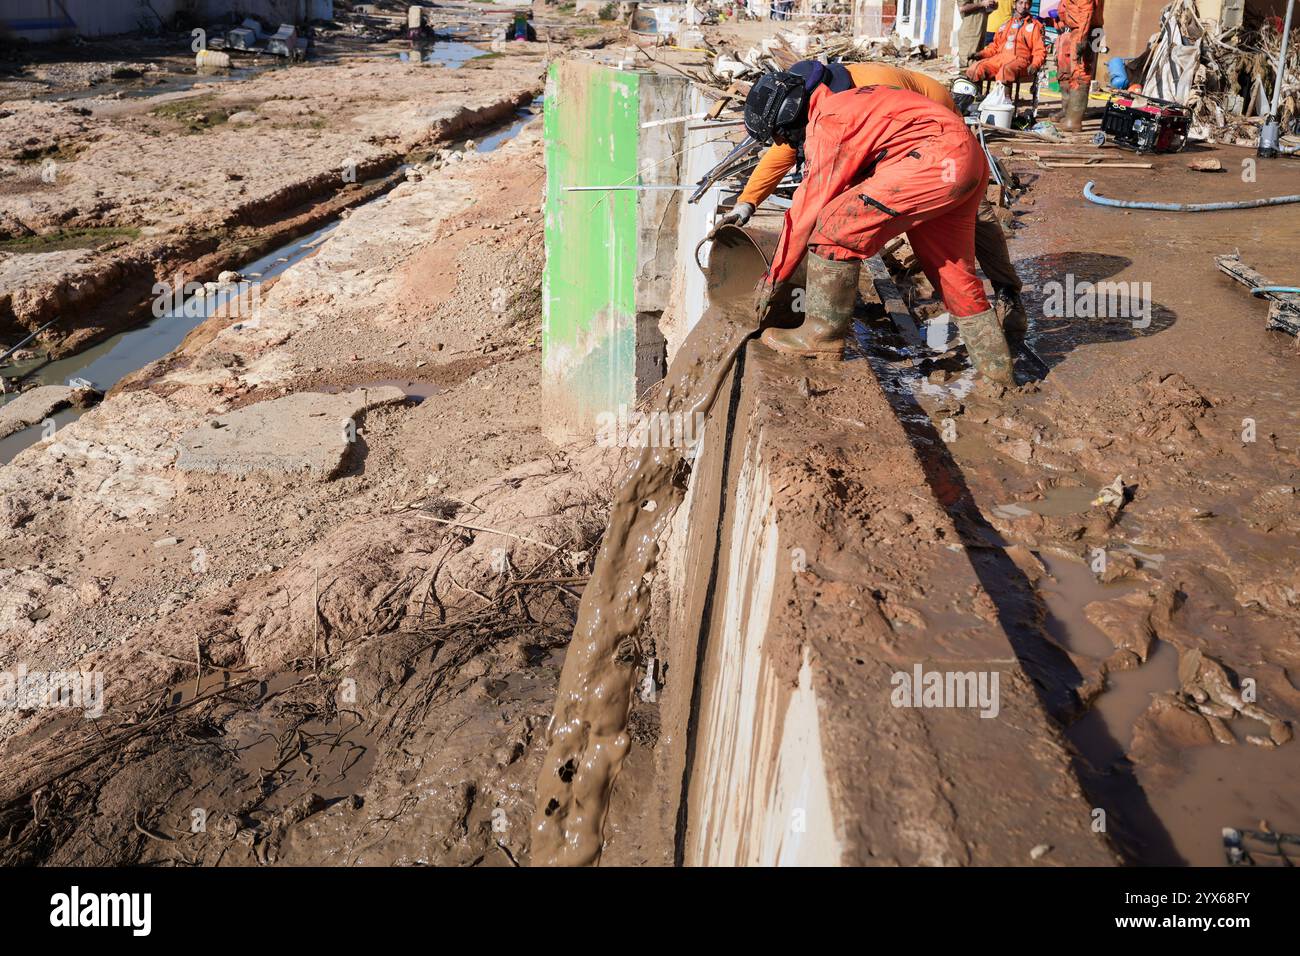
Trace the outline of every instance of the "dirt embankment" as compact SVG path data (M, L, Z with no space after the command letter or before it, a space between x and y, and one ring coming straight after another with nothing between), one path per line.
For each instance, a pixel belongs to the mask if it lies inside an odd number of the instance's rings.
M615 461L604 449L558 451L540 436L537 383L542 228L539 205L544 173L535 125L495 154L468 157L433 180L411 181L350 215L312 257L289 269L262 298L256 316L213 318L172 355L133 377L95 409L0 469L0 511L7 527L0 563L0 667L9 672L98 671L104 678L105 716L93 722L66 708L5 711L0 853L7 862L420 862L512 864L524 860L540 744L574 611L604 520ZM270 469L238 474L185 469L177 447L202 443L208 422L274 407L284 394L376 391L395 384L412 398L358 413L352 442L335 477ZM347 424L308 417L287 427L332 431ZM269 433L266 455L282 451Z
M59 356L149 316L153 284L209 279L313 228L400 182L394 171L406 156L508 119L540 92L544 53L530 48L456 70L399 60L396 53L339 63L322 63L272 71L241 82L194 86L193 90L127 102L90 99L71 104L28 101L9 104L0 125L0 332L34 328L58 316L60 320L41 343Z

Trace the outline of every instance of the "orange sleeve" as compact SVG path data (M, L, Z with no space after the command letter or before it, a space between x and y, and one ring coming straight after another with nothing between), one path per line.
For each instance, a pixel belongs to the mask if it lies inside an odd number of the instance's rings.
M737 203L750 203L756 208L770 196L782 179L796 163L797 153L793 147L786 145L773 145L763 155L738 198Z
M846 130L843 122L833 115L823 115L816 118L810 127L804 149L806 162L804 180L795 192L792 207L786 212L783 228L772 261L767 280L770 285L789 279L803 260L818 218L826 204L852 184L852 177L861 167L861 157L857 151L844 148Z
M988 45L978 52L979 59L986 59L992 57L1002 46L1005 42L1005 35L1006 27L1004 26L998 30L993 39Z
M1031 48L1030 70L1034 73L1038 72L1046 58L1046 51L1044 41L1044 29L1041 23L1036 23L1030 36Z

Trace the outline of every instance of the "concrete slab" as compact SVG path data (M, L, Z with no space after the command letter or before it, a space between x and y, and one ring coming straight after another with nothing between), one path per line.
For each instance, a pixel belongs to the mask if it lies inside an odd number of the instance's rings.
M676 805L681 862L691 865L1107 865L1118 860L1104 834L1093 831L1093 809L1081 789L1068 748L1011 641L953 524L870 369L861 361L834 367L782 358L753 343L745 354L731 402L715 406L693 480L688 524L721 527L718 537L698 536L674 560L683 563L686 599L674 607L665 659L668 673L686 677L665 687L661 739L691 739L684 761L668 761L665 802Z
M24 392L0 408L0 439L40 423L54 412L73 405L88 405L97 393L89 389L79 389L68 386L43 386Z
M240 475L257 471L292 473L308 471L319 480L330 480L342 470L357 433L356 417L371 408L403 401L406 397L400 388L388 386L339 394L303 392L241 408L185 433L179 438L178 470Z

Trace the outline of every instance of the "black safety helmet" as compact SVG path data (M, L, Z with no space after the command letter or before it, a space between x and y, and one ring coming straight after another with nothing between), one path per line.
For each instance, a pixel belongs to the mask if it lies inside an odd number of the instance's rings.
M808 93L804 77L788 72L771 72L763 75L752 87L746 99L744 113L744 124L749 135L759 143L766 144L773 141L775 133L779 133L785 141L797 144L802 142L807 116Z

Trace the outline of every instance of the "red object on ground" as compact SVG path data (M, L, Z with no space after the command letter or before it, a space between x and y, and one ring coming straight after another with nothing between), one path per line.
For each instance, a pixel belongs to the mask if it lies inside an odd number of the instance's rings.
M1162 153L1179 151L1185 146L1190 125L1190 116L1186 108L1177 103L1128 93L1116 93L1109 101L1102 118L1101 131L1118 145L1139 152L1153 152Z
M871 85L821 98L811 109L805 145L806 171L785 222L768 277L770 283L786 280L794 273L809 248L827 258L842 260L870 258L893 237L905 232L928 278L954 317L976 315L990 308L975 269L974 222L988 179L988 166L978 143L954 113L915 92Z

